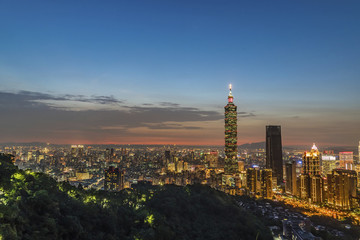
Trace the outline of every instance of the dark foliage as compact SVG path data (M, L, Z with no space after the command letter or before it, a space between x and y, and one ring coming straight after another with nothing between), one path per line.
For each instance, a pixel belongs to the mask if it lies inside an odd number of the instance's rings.
M12 163L9 155L0 155L0 238L7 239L157 239L254 239L272 239L270 232L258 219L238 207L232 198L222 193L205 186L196 185L187 187L139 185L132 189L127 189L120 192L111 192L88 190L73 187L67 183L58 183L51 178L44 174L18 170Z

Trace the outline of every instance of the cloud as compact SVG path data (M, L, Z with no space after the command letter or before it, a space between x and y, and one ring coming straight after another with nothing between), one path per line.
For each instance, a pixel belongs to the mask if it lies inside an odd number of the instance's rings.
M238 112L239 119L240 118L255 117L256 115L254 113L250 112Z
M189 129L187 130L196 129L202 129L202 127L196 126L184 126L183 124L177 123L157 123L153 124L144 124L150 129Z
M215 111L206 111L192 107L184 107L179 104L173 103L163 103L159 106L146 104L147 105L135 106L123 105L125 101L116 99L112 96L57 95L36 92L21 91L16 93L0 92L0 111L3 113L0 119L0 142L21 141L28 139L31 141L50 141L55 142L68 141L72 139L79 139L99 142L109 139L125 140L131 136L130 129L137 128L152 129L155 138L156 134L163 135L172 130L188 130L191 136L191 130L201 129L201 123L205 121L215 121L223 118L223 115ZM187 122L198 123L200 124L187 125Z
M181 106L179 104L170 102L161 102L159 103L161 106L172 107L176 107Z
M172 143L204 144L211 143L223 144L224 122L224 115L221 107L214 109L217 111L205 110L193 106L189 107L176 103L167 102L147 103L135 105L130 105L131 101L121 100L112 96L57 95L45 93L24 91L13 93L0 91L0 142L45 141L55 143ZM256 114L252 111L246 111L238 112L238 143L255 142L264 141L265 125L282 125L283 145L305 144L315 142L343 145L350 145L359 141L360 122L360 112L358 108L346 108L320 109L315 107L311 108L298 109L293 107L289 109L280 109L283 111L271 112L261 111L261 114Z
M53 95L46 93L35 92L27 91L20 91L16 93L4 92L0 92L0 107L7 107L11 108L16 107L44 108L48 107L65 109L69 108L73 108L73 105L81 105L81 103L90 103L87 105L83 105L83 110L89 110L84 106L91 106L91 104L103 106L101 107L104 108L104 105L111 106L118 105L125 102L117 99L112 96L99 96L93 95L89 97L82 95L73 95L69 94L59 95ZM76 110L82 110L81 108Z

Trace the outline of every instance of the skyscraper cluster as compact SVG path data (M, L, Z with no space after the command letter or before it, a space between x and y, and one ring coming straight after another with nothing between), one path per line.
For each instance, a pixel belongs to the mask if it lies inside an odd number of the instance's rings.
M315 144L313 146L310 151L304 152L302 159L302 167L300 177L297 173L298 164L295 160L291 160L284 165L283 158L281 131L281 126L275 125L266 126L266 169L260 169L257 167L246 169L246 192L251 196L265 198L271 198L273 194L273 188L284 189L286 193L312 203L325 203L336 208L348 209L356 205L357 172L354 171L353 152L339 152L339 170L334 163L334 157L330 155L324 157L324 165L321 164L321 154ZM230 84L230 92L228 98L228 103L225 107L225 174L232 174L236 173L235 163L237 158L237 126L236 107L233 102L233 98ZM285 172L286 181L284 181L284 168ZM229 179L229 175L226 175L226 179ZM359 153L360 151L360 141L359 143ZM233 182L236 182L237 176Z
M236 192L242 187L246 187L246 191L250 196L272 199L273 175L273 170L270 168L276 169L276 177L282 182L282 163L281 140L281 135L278 125L274 128L269 127L269 142L268 147L272 150L269 158L272 162L268 164L266 169L251 168L244 172L244 162L238 161L237 154L237 108L233 101L234 99L231 91L233 86L229 85L230 91L228 97L228 103L225 107L225 157L224 174L222 178L222 184L229 187L225 190L232 194ZM280 158L281 162L278 162Z
M183 185L195 183L207 184L213 187L230 194L247 194L253 197L269 199L276 197L275 192L291 195L310 203L320 204L325 203L336 208L349 209L357 205L356 195L357 177L353 160L353 152L339 152L339 161L335 161L334 151L327 151L322 155L314 143L310 151L305 151L299 159L300 151L295 158L289 158L289 153L283 153L282 142L281 125L266 125L266 141L265 150L257 151L260 165L253 164L242 157L243 152L239 156L243 161L239 161L238 157L237 140L237 107L234 103L231 85L227 100L227 104L224 108L225 132L225 155L223 159L220 152L211 150L195 158L194 151L189 151L185 154L170 148L164 149L162 158L155 162L161 163L160 176L152 178L153 184L174 184ZM118 190L123 188L123 172L111 167L105 171L105 183L104 188L108 190ZM143 175L139 180L146 180ZM266 162L264 166L264 155ZM201 161L207 163L202 165Z
M289 162L285 164L286 174L285 190L288 194L299 197L299 198L311 203L315 203L319 204L326 203L334 208L341 209L350 209L358 206L358 201L356 193L357 181L357 173L355 170L347 169L346 164L342 164L340 159L340 168L334 168L328 169L328 166L326 172L322 172L320 164L321 154L315 144L314 144L311 150L304 152L302 162L302 171L299 177L296 176L295 167L296 169L296 162Z

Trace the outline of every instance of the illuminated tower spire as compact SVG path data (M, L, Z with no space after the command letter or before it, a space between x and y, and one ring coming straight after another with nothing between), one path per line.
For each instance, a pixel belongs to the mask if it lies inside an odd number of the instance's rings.
M316 143L313 143L312 150L317 151L318 149L315 144Z
M232 90L232 86L230 83L229 87L228 104L224 107L225 109L225 169L224 169L226 174L231 174L236 172L237 168L237 107L233 102L233 96L231 90Z
M229 102L233 102L233 98L231 90L232 90L232 84L229 84L229 91L228 100Z

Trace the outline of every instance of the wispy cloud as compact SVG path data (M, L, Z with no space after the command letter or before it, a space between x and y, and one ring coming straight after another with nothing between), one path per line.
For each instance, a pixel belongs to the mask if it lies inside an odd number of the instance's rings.
M256 115L252 112L239 112L237 113L240 118L255 117Z
M181 106L179 104L170 102L161 102L159 103L161 106L172 107L176 107Z
M16 93L0 92L0 111L5 113L0 120L1 142L8 141L7 139L18 139L31 138L54 139L57 137L63 139L67 136L69 138L94 139L118 138L125 139L131 136L130 129L147 129L152 130L155 138L157 134L164 135L168 134L164 130L170 131L173 130L185 130L189 131L201 129L201 123L207 121L216 121L223 118L223 115L215 111L206 111L193 107L188 107L173 103L164 103L157 105L143 104L139 106L133 106L125 105L125 100L119 100L111 96L57 95L53 95L45 93L21 91ZM186 123L192 122L192 126Z
M20 91L15 93L7 92L0 92L0 106L12 108L15 107L43 108L51 107L52 108L58 108L64 110L72 110L79 111L83 110L106 109L113 109L120 106L125 102L123 100L119 100L112 96L98 96L94 95L90 96L78 95L64 94L54 95L46 93L35 92L27 91Z

